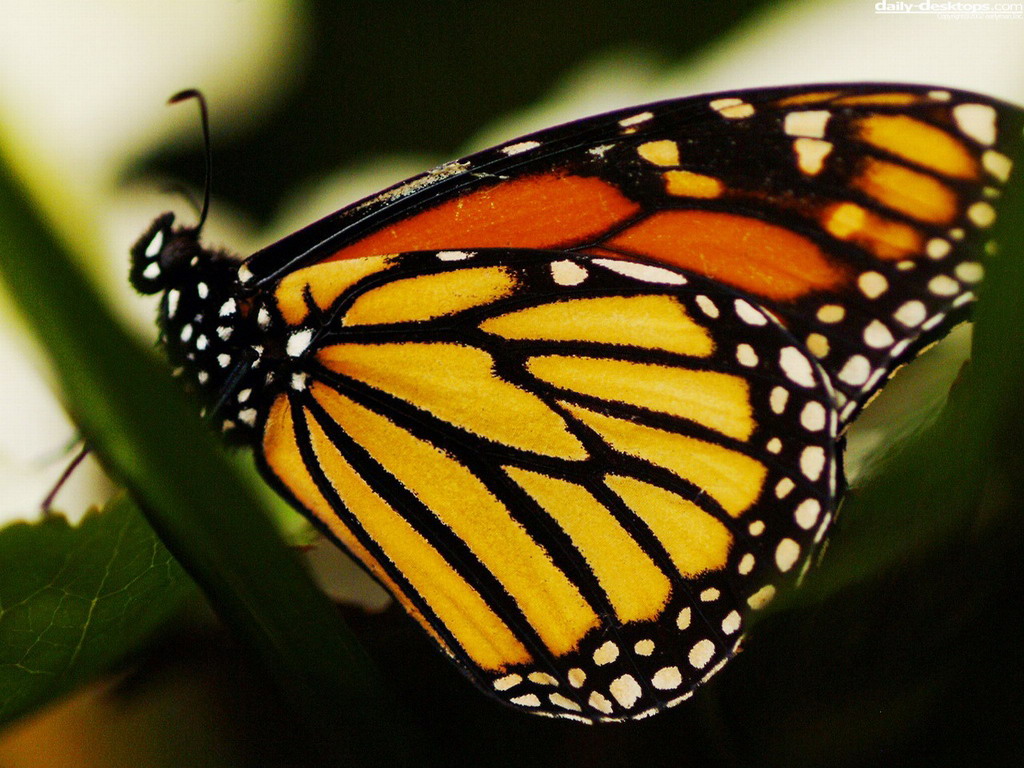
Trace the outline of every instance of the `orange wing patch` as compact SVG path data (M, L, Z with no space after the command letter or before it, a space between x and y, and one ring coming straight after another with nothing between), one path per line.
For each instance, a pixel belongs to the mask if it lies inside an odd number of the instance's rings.
M604 242L607 247L649 257L674 266L693 271L757 295L777 300L793 300L813 291L833 289L847 282L850 273L842 266L831 259L812 241L784 227L741 215L699 211L664 211L653 215Z
M504 182L451 200L371 234L333 254L327 261L415 250L502 247L551 248L595 239L604 232L639 212L640 206L623 195L614 185L596 178L553 174L542 174Z

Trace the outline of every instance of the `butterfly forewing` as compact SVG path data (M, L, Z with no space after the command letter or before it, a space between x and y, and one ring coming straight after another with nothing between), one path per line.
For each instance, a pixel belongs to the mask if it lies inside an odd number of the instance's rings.
M849 421L899 362L947 326L946 316L974 298L998 194L1012 167L1006 149L1019 135L1022 122L1019 110L973 94L915 86L840 85L769 89L668 101L592 118L545 131L447 165L342 211L251 257L244 269L253 286L297 265L417 249L501 247L554 248L619 257L653 259L734 287L777 315L822 363L839 395L842 421Z

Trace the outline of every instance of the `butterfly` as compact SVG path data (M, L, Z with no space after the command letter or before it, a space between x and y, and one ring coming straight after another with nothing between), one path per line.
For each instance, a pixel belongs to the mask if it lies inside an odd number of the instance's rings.
M199 244L200 226L176 226L172 213L160 216L132 249L131 281L141 293L161 293L158 322L166 353L190 387L205 397L229 441L250 447L266 480L377 579L481 691L525 711L592 722L637 719L684 701L736 653L753 615L805 576L825 543L843 490L842 432L893 371L965 316L994 244L989 234L1024 116L1014 107L971 93L910 85L840 84L772 88L678 99L604 114L536 133L441 166L330 215L241 260Z

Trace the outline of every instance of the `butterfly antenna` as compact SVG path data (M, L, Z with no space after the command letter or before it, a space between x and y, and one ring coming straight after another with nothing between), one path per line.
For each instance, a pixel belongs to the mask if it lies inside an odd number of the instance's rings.
M203 202L198 223L195 228L197 235L202 228L207 218L210 205L212 178L212 147L210 135L208 107L205 97L198 89L186 89L175 94L169 99L168 104L174 104L191 99L195 99L199 106L205 151L205 178Z

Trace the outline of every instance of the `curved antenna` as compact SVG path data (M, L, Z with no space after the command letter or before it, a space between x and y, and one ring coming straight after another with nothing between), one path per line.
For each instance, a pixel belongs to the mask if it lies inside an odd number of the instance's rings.
M202 228L207 218L210 202L212 179L212 148L210 136L208 109L206 99L198 89L186 89L175 94L169 99L168 104L174 104L191 99L195 99L199 105L205 150L205 184L203 202L198 223L195 228L197 235Z

